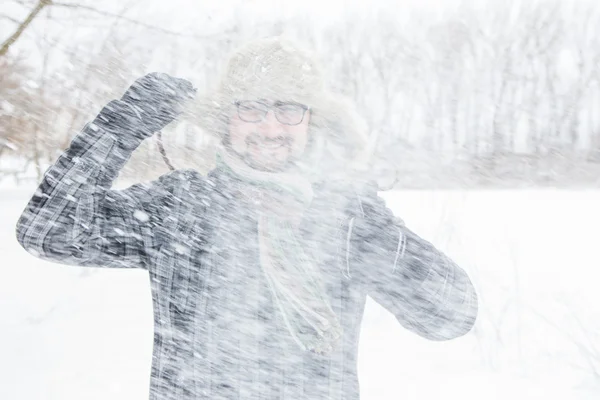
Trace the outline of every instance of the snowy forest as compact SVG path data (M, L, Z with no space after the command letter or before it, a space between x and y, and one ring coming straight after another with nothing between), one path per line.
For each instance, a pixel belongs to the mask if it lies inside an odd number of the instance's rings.
M14 240L14 223L48 167L53 164L74 137L111 99L118 99L137 78L155 70L190 80L201 94L214 88L229 54L250 39L279 36L292 39L317 52L330 88L352 100L369 129L373 171L388 184L382 195L391 209L456 260L471 276L480 296L480 313L474 331L452 343L430 343L404 332L393 318L372 302L368 304L361 336L361 393L363 399L531 399L542 398L597 399L600 392L600 324L597 288L600 260L595 248L600 229L600 15L600 3L592 0L477 0L281 2L261 0L191 1L2 0L0 7L0 219L8 221L0 231L0 399L147 399L152 317L146 276L141 273L70 267L34 260ZM171 124L163 134L165 151L175 167L208 171L214 163L214 139L185 119ZM124 185L158 178L169 170L155 138L144 141L124 168L118 182ZM107 326L118 326L120 336L107 330Z
M161 19L159 10L144 10L133 0L103 10L85 2L25 1L5 1L2 9L1 94L0 169L3 175L25 176L25 170L35 170L37 178L81 126L107 101L117 97L139 76L156 69L191 79L200 90L212 87L229 52L249 38L280 35L300 41L316 51L327 70L330 86L354 100L374 139L374 157L384 170L397 169L401 187L424 187L478 185L525 186L529 184L583 186L597 183L600 140L598 108L600 13L595 1L459 2L444 6L424 2L421 6L375 7L359 11L341 7L338 13L314 19L309 12L278 10L274 7L247 18L248 12L232 5L212 10L201 7ZM182 123L175 133L165 138L187 150L177 156L185 164L206 146L198 132ZM163 166L155 146L150 145L135 156L150 171L160 171Z

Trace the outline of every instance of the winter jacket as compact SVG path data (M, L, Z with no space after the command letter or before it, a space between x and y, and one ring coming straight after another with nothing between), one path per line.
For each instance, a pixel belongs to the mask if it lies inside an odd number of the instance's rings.
M290 336L275 309L259 263L256 219L236 191L236 178L218 169L204 176L190 170L171 172L150 183L135 185L124 190L110 189L119 171L143 139L126 115L127 104L114 100L74 138L69 148L47 172L17 224L17 236L21 245L36 257L70 265L145 269L149 272L154 312L154 338L150 400L213 399L303 399L358 400L357 355L360 327L367 294L393 314L404 328L432 341L449 340L466 334L474 324L478 308L477 295L466 273L445 255L405 226L385 205L373 186L359 192L344 192L325 184L315 186L315 197L300 227L307 244L319 249L319 265L332 307L341 321L344 332L341 344L327 356L301 351Z

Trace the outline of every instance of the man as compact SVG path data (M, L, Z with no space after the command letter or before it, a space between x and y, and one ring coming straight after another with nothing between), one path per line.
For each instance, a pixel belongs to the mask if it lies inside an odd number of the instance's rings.
M477 295L466 273L434 247L411 231L387 209L360 165L361 132L355 115L323 89L321 73L309 55L279 38L255 41L233 55L218 90L192 104L197 122L221 137L216 167L205 177L191 170L174 171L149 184L138 184L124 190L111 190L112 182L137 145L175 119L194 90L189 82L162 74L151 74L136 81L120 100L112 101L73 140L70 147L48 171L18 223L17 237L24 248L38 257L72 265L147 269L151 280L155 325L150 397L154 399L358 399L357 354L360 325L367 294L392 313L404 327L430 340L450 340L470 331L477 316Z

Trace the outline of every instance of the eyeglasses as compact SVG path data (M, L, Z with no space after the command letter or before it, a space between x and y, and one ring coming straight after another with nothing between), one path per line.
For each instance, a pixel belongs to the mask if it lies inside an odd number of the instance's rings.
M310 109L308 106L298 103L292 102L287 102L275 101L272 105L262 101L250 100L245 101L238 101L234 103L237 107L238 116L243 121L253 123L257 123L263 121L270 109L273 109L276 119L281 123L287 125L297 125L302 123L306 111Z

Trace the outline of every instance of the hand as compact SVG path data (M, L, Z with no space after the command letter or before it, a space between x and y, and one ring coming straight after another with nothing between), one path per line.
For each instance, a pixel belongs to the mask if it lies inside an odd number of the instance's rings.
M173 77L167 74L154 72L137 79L124 94L121 100L134 108L140 119L141 134L145 137L149 137L162 129L176 118L181 112L182 105L185 101L194 97L196 90L189 81L179 78Z

